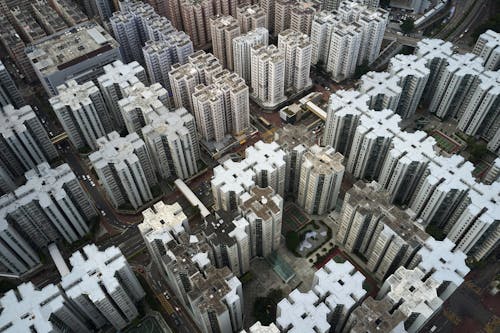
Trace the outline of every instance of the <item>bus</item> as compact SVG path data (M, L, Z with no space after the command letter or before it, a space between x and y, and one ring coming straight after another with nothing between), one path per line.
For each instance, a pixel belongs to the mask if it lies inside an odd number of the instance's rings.
M272 127L272 124L267 121L266 119L261 116L257 119L267 128L268 128L268 129Z

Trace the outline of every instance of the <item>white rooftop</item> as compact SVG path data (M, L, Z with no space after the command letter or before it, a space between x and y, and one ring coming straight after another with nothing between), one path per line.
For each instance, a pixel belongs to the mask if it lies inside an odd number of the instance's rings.
M366 294L366 290L362 289L365 278L348 260L343 263L336 263L332 258L326 265L314 273L313 291L321 298L327 296L325 302L333 312L338 305L344 306L347 311L363 298Z
M415 54L419 57L424 58L429 61L435 58L443 58L443 59L447 58L453 54L453 44L449 42L438 39L423 39L418 42Z
M139 161L138 157L135 153L136 150L145 146L144 142L135 132L124 137L121 137L115 130L98 139L96 142L99 149L88 156L94 167L99 169L102 168L108 164L114 164L116 169L126 168L125 163L131 164Z
M415 55L406 55L398 54L390 60L389 70L392 74L402 78L409 76L413 76L419 78L424 78L430 74L430 70L426 67L427 62L424 58L420 58Z
M260 140L252 146L248 147L245 151L245 162L249 164L255 172L259 173L263 171L270 173L274 170L278 169L285 166L285 154L279 145L276 142L266 143Z
M220 190L225 193L232 192L240 194L245 192L255 186L254 177L255 173L245 159L240 162L235 162L231 160L227 160L221 165L216 166L213 170L214 174L211 181L212 187L220 187Z
M258 321L250 327L248 332L251 333L280 333L280 331L276 326L274 323L272 323L268 326L264 326L259 322L261 321Z
M127 261L118 248L114 246L110 247L101 252L94 244L86 245L82 250L73 253L69 260L72 267L71 273L61 278L61 285L68 297L73 298L83 294L88 296L92 302L96 303L107 297L102 289L100 283L106 287L107 292L111 293L121 284L115 276L118 271L128 265Z
M152 112L164 106L168 106L168 91L159 83L155 83L149 86L145 86L142 82L139 82L126 88L124 93L127 97L120 100L118 104L123 113L135 112L136 110L140 110L145 118L147 117L148 113Z
M13 106L9 104L2 107L0 107L0 132L2 137L7 138L14 136L18 133L26 132L27 128L25 122L30 120L36 118L36 115L32 109L29 105L22 106L21 108L17 109Z
M99 89L92 81L88 81L79 85L75 80L69 80L65 83L57 87L58 95L55 96L49 99L50 104L54 110L58 110L67 107L73 110L78 110L82 108L82 105L91 105L92 101L91 97L95 94L99 93Z
M53 199L58 200L62 199L67 195L65 189L65 184L73 180L76 180L76 176L70 168L68 164L63 164L55 168L51 169L49 163L41 163L36 168L24 173L27 180L25 184L19 187L13 192L2 196L0 202L0 223L7 223L6 219L7 215L36 200L42 208L53 205Z
M277 326L289 333L301 333L310 332L325 333L330 331L330 325L327 320L327 317L331 310L322 302L318 303L319 299L313 291L302 293L295 289L289 294L288 299L286 298L280 301L277 306L277 311L279 315L276 320Z
M409 270L401 266L384 282L390 286L390 290L385 296L393 305L402 302L398 309L408 317L417 312L426 318L430 318L441 306L443 302L438 296L437 291L440 283L435 280L431 277L422 282L425 275L419 268L414 268L413 270Z
M369 96L374 97L379 95L383 95L396 98L402 93L402 89L399 85L399 77L387 72L374 72L372 71L362 76L361 81L360 91L365 94Z
M185 232L185 227L188 227L188 220L181 207L177 202L171 205L167 205L163 201L159 201L151 207L142 212L143 218L143 222L137 226L142 235L150 241L157 239L162 240L165 244L173 239L171 233L176 235Z
M0 307L2 310L0 314L0 331L7 333L32 332L34 330L37 332L51 332L57 330L49 320L52 313L60 309L64 306L64 299L58 287L53 284L50 284L40 290L36 289L32 283L29 282L18 285L17 290L10 290L3 295L0 299Z
M131 62L127 64L124 64L118 60L110 64L108 64L103 67L104 71L104 74L98 77L98 81L101 86L108 86L114 84L116 84L124 88L139 82L138 75L142 73L145 75L144 68L136 61Z
M429 237L417 254L421 257L421 262L417 265L424 273L433 272L431 276L433 279L440 283L445 282L451 282L458 286L463 282L465 276L470 272L470 268L467 266L465 261L467 256L462 251L453 251L455 244L447 238L442 241L436 241L433 237Z

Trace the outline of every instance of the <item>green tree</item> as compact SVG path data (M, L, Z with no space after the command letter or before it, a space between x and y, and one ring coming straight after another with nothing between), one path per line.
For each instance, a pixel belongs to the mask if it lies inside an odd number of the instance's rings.
M277 303L283 299L284 295L281 289L272 289L267 295L266 297L260 297L256 298L253 308L253 313L256 320L259 321L264 325L268 325L276 320L276 309Z
M481 24L475 29L473 34L472 36L474 40L475 41L479 36L480 35L490 29L494 31L500 31L500 13L497 14L491 17L486 21Z
M473 162L477 162L481 160L488 152L487 146L485 144L481 143L475 143L470 149L470 155L471 153L470 160Z
M356 67L354 77L356 79L358 79L365 74L370 71L370 68L367 62L366 61Z
M297 248L300 242L299 236L297 232L293 231L289 231L288 233L287 231L285 238L286 242L286 246L288 250L294 252Z
M410 33L414 30L415 26L414 23L414 19L410 17L409 17L405 19L400 26L402 31L406 34Z

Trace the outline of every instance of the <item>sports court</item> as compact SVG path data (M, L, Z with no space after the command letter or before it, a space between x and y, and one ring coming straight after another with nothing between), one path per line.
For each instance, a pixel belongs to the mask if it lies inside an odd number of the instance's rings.
M453 154L459 151L461 147L460 143L438 130L437 130L432 133L432 137L436 140L437 145L446 152L452 154Z
M484 161L480 161L476 166L472 173L473 176L478 178L482 178L489 169L491 166L492 165Z
M289 231L296 231L309 222L310 220L295 204L291 204L286 207L283 216L282 233L285 234Z

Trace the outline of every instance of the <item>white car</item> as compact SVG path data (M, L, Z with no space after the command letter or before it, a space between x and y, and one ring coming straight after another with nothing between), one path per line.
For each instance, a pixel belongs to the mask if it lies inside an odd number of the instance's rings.
M106 215L106 213L102 210L101 209L101 214L104 218Z
M91 186L94 187L95 187L95 183L92 181L90 181Z

